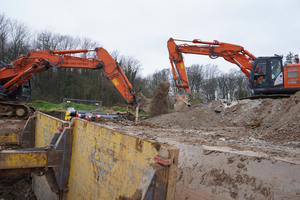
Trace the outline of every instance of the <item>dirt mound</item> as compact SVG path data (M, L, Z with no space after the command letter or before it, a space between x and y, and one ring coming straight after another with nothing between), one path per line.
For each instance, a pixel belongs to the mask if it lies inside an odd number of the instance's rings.
M189 129L205 127L241 127L245 128L245 132L240 132L232 133L232 135L247 135L254 138L271 142L291 145L296 147L300 147L300 102L300 92L299 92L289 98L277 99L269 99L271 98L250 100L251 99L239 100L219 100L213 101L208 105L204 104L200 104L192 107L192 110L184 112L175 112L147 119L146 121L160 126L173 127L189 128Z
M222 116L232 121L233 124L237 126L243 126L247 128L252 129L252 137L259 139L263 139L267 141L277 142L282 143L294 142L296 146L299 145L300 139L300 125L298 122L300 118L300 92L299 92L287 99L265 99L233 101L229 102L223 102Z
M146 120L147 122L162 126L176 127L191 128L212 127L221 127L232 126L231 122L227 119L222 117L217 114L206 105L202 105L191 110L183 112L175 112L150 118Z

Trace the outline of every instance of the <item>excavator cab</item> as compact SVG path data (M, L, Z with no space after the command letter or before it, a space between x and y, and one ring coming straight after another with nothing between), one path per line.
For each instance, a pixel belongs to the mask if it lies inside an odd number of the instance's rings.
M6 93L4 87L2 86L10 80L4 80L0 81L0 99L4 99L8 98L10 100L16 101L14 100L21 101L27 101L31 99L32 85L31 80L29 79L11 93ZM6 63L0 61L0 70L8 66Z
M5 88L2 86L8 81L1 81L0 84L0 99L8 99L14 101L27 101L31 99L32 90L33 90L31 79L29 79L11 93L7 93L5 92Z
M7 94L8 99L12 100L13 101L27 101L31 99L32 87L32 83L30 79L29 79L22 85L17 88L14 92Z
M258 95L262 94L266 95L273 94L282 94L289 93L292 91L285 90L284 85L283 72L282 57L280 56L274 56L272 57L259 57L255 60L251 69L251 73L249 81L250 87L252 91L253 95Z

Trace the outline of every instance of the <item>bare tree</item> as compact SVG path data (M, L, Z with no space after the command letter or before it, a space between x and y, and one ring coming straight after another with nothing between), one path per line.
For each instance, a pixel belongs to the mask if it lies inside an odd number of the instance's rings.
M9 45L9 52L11 61L17 59L19 55L27 53L30 49L30 40L31 33L29 32L29 28L27 25L20 21L16 20L12 20L10 24L9 23L10 28L9 35L10 40Z
M44 29L46 30L38 31L39 32L35 33L35 37L34 42L33 41L34 47L33 45L34 50L53 50L57 49L59 34L54 33L53 31L49 29Z
M11 61L7 59L8 53L7 55L8 43L9 42L8 39L9 27L8 25L10 21L10 20L6 18L4 14L0 14L0 61L6 62L10 62Z
M133 87L137 86L135 84L135 80L141 70L141 65L140 61L134 58L135 57L127 56L122 56L121 55L120 60L117 60L119 64L124 72L126 76L129 81L133 86Z
M91 50L97 48L95 47L100 47L103 45L101 44L100 43L96 41L92 41L92 39L87 37L84 37L80 39L79 48L84 49L86 49ZM94 51L92 52L84 53L81 55L80 56L85 58L92 57L96 57L96 55Z
M202 87L202 92L206 97L209 101L215 100L216 98L216 94L218 85L217 82L217 78L219 73L218 66L216 65L211 65L209 64L205 66L204 77L204 83Z

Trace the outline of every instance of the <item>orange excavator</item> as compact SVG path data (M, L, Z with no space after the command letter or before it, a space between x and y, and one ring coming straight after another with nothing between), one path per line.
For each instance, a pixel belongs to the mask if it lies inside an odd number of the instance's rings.
M78 50L54 50L34 51L30 52L26 55L19 56L19 58L8 65L0 62L0 98L7 100L27 100L31 98L32 83L30 79L35 73L45 71L51 67L64 68L76 68L97 70L98 69L102 70L104 75L112 82L129 105L134 109L140 105L139 100L131 84L128 80L120 66L111 56L106 50L100 47L93 50L82 49ZM11 103L3 101L0 101L0 116L26 118L30 113L31 109L24 105ZM65 54L86 53L90 51L95 51L97 55L97 58L84 58L67 55Z
M206 55L213 59L220 57L222 57L227 61L237 65L240 69L249 79L249 84L252 95L268 95L291 94L300 90L300 75L299 77L300 67L298 55L295 56L295 63L287 65L283 67L282 62L282 56L275 55L268 57L256 57L246 50L242 46L220 42L216 40L212 42L208 42L195 39L191 41L187 40L178 40L170 38L167 44L169 53L169 57L171 64L176 85L179 92L175 99L182 101L189 105L189 101L188 97L190 94L190 88L186 71L183 59L183 53L190 54ZM181 44L176 44L175 41L186 42ZM178 78L176 74L180 75L178 80Z

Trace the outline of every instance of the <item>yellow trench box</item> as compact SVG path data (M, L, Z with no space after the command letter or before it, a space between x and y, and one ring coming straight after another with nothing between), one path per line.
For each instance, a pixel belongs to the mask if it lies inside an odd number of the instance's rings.
M174 199L177 174L177 169L179 149L168 145L159 144L158 142L149 140L144 140L134 135L126 134L95 123L80 119L74 119L72 123L72 142L69 173L67 188L64 192L62 199L113 199L166 199L170 200ZM43 147L47 146L52 135L59 128L63 128L70 125L66 122L38 112L36 112L35 125L35 147ZM61 194L57 194L53 193L44 176L35 176L33 183L33 187L38 199L48 198L59 199ZM152 184L154 179L156 180L156 185ZM163 162L167 160L169 163Z

